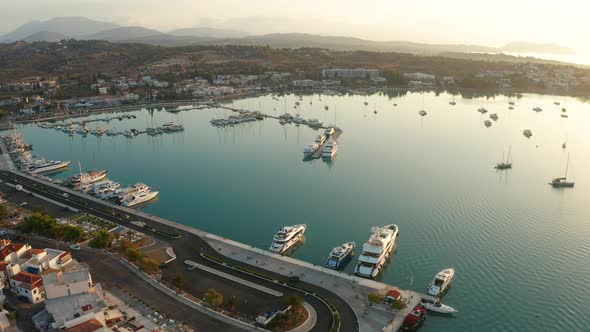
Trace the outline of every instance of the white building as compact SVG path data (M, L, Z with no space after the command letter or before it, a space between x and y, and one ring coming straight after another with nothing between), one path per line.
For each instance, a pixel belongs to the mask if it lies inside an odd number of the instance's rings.
M417 81L432 81L436 79L436 76L434 75L423 73L417 72L415 73L406 73L405 72L404 77L410 80Z
M47 299L51 299L56 298L86 293L90 293L93 289L93 285L91 276L87 270L78 270L80 271L50 273L45 275L42 277Z
M322 78L340 78L361 79L374 78L379 76L379 70L371 69L358 68L356 69L326 69L322 70Z

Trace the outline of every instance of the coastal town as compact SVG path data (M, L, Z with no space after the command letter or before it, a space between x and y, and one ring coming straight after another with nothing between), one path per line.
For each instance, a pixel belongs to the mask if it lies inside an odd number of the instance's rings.
M0 86L0 332L194 332L209 331L336 332L584 330L588 267L584 235L589 231L586 201L590 112L590 64L575 57L573 48L552 43L530 19L533 42L512 41L513 34L493 25L487 41L475 38L486 30L466 23L467 3L445 15L463 15L451 37L449 28L401 10L411 4L372 4L400 26L378 22L378 13L350 14L350 22L302 20L300 12L329 17L324 3L259 6L282 17L206 18L215 6L223 15L261 14L257 5L221 0L217 3L182 3L175 1L137 6L105 0L100 4L10 5L13 16L35 19L15 26L10 16L0 28ZM421 23L397 38L424 38L427 25L434 43L389 40L409 18ZM79 16L47 18L57 12L69 13L67 6L112 17L104 21ZM142 26L150 20L139 13L166 7L156 15L162 31ZM361 5L351 3L330 8L335 13ZM348 32L330 36L336 25Z

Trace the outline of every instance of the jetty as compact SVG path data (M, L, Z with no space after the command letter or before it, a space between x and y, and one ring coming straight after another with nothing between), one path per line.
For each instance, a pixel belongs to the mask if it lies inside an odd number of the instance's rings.
M324 147L327 142L331 139L336 140L340 137L343 132L344 131L339 128L334 128L335 130L334 134L328 135L327 139L325 140L313 154L304 158L304 160L318 159L321 158Z

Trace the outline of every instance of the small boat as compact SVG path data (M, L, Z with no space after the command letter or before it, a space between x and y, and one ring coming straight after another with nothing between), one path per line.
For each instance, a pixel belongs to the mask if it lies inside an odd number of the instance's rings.
M426 318L426 309L418 305L413 308L412 310L405 318L402 325L402 329L412 331L417 329L423 323Z
M510 110L514 110L514 107L510 106L509 108Z
M433 299L422 298L420 302L420 305L427 310L443 314L450 314L458 312L459 311L447 305L440 303L440 299L431 300Z
M486 110L483 106L482 108L479 108L478 111L479 112L482 114L484 114L488 112L487 109Z
M498 163L497 164L495 168L499 170L503 170L510 169L512 168L512 164L510 161L510 157L511 147L509 147L508 155L506 161L504 161L504 153L502 156L502 161Z
M515 105L515 102L511 101L510 100L509 105L513 105L511 106Z
M565 141L562 145L562 147L564 150L567 146L566 147L566 142Z
M319 149L320 145L317 143L307 144L303 151L304 157L308 157L312 155Z
M569 188L574 187L575 183L575 182L567 180L568 171L569 165L569 152L566 164L565 176L553 179L552 180L549 184L553 186L555 188Z
M537 112L541 112L542 110L543 109L539 107L535 107L534 106L533 111Z
M484 123L486 127L490 127L492 124L493 123L489 120L485 120Z
M566 114L561 114L561 117L564 118L568 118L568 115Z
M450 103L449 101L449 104L454 106L455 104L456 106L456 102L455 101L451 101Z
M327 136L333 135L335 133L335 129L334 127L330 127L326 129L324 133Z
M559 106L560 104L560 102L556 102L558 101L554 102L554 104Z
M368 103L366 100L364 103L365 106L369 104Z
M528 138L530 138L532 135L532 131L530 129L526 129L523 131L523 135Z
M425 116L427 115L427 112L424 110L420 110L418 113L420 114L418 115Z
M490 118L495 121L499 119L497 118L499 118L497 113L492 113L494 114L490 114Z
M392 105L395 107L399 106L395 103Z
M326 105L324 108L326 110L330 109L328 108L330 107Z
M309 119L307 122L307 123L309 126L318 128L322 126L324 124L317 119Z
M560 110L563 112L567 112L567 109L565 107Z
M337 247L333 248L325 265L329 268L333 269L337 269L341 267L345 261L351 257L356 246L354 242L349 242L341 245Z
M455 270L452 268L448 268L437 273L430 284L427 290L428 294L436 297L440 297L444 295L451 285L455 275Z
M317 143L319 145L323 145L327 138L326 135L322 134L323 135L318 135L316 138L315 143Z

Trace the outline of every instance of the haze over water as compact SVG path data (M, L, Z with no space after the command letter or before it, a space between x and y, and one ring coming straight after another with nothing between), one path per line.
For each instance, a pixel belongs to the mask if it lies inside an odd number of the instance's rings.
M140 129L173 120L184 124L186 132L155 137L144 135L135 138L79 136L70 137L59 131L28 125L21 128L28 143L34 144L34 153L56 160L81 161L84 169L109 169L109 177L126 185L142 181L161 191L159 200L144 211L266 249L275 231L283 225L307 223L306 242L292 256L321 265L333 246L352 240L360 247L368 238L371 226L395 223L401 228L396 252L381 277L381 281L423 292L436 272L452 265L458 272L453 286L443 301L461 311L452 318L430 315L421 331L532 331L585 330L590 322L584 308L590 296L590 247L587 238L590 233L588 199L590 192L590 151L590 106L571 98L525 94L523 98L463 99L446 95L411 93L396 97L377 95L367 96L304 96L299 111L304 118L316 117L327 123L335 123L344 130L337 159L329 163L319 160L303 161L302 150L319 133L305 126L281 125L274 119L219 129L208 124L211 118L229 115L227 110L192 110L175 115L162 111L136 111L137 119L110 122L117 130ZM233 105L274 115L297 112L293 106L298 97L291 95L276 101L269 96L237 100ZM563 175L568 153L571 157L570 174L577 183L574 189L556 190L547 184L553 178ZM493 168L511 145L514 169L502 172ZM482 124L494 112L500 116L489 129ZM560 107L567 107L569 119L560 118ZM534 135L528 140L521 134L524 129L531 129ZM484 116L476 111L483 105L490 111ZM423 104L428 115L422 119L418 114ZM516 101L515 110L508 110L508 100ZM353 271L355 259L344 270L349 273ZM544 109L539 114L531 110L538 105ZM560 147L566 140L567 150ZM457 106L447 104L454 99Z

